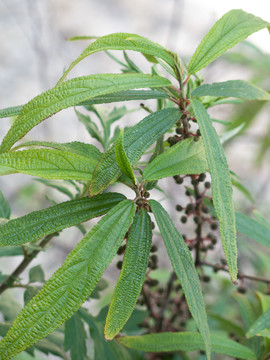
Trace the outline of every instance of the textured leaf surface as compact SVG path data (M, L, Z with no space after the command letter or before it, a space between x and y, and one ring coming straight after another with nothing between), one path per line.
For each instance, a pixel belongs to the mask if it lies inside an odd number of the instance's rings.
M86 356L86 333L85 331L83 322L77 312L71 318L66 321L65 326L65 351L71 350L70 351L71 360L85 360Z
M20 114L16 119L2 142L0 148L0 152L6 152L21 138L31 130L35 126L58 111L78 104L99 95L103 95L130 89L143 88L151 88L167 86L171 85L170 81L164 78L157 76L153 76L145 74L99 74L97 75L91 75L72 79L45 92L33 99L24 106Z
M258 87L246 81L240 80L230 80L230 81L214 83L212 84L205 84L196 88L196 89L192 91L192 97L210 96L225 97L233 97L240 98L248 100L270 100L270 94Z
M237 231L238 231L243 234L266 246L270 248L270 228L266 226L266 224L261 223L254 219L246 215L239 212L236 212L236 223Z
M47 335L57 328L75 312L91 293L98 281L116 253L118 248L122 241L125 234L132 222L135 211L135 203L129 200L123 200L106 214L80 242L68 256L64 263L45 284L39 294L34 297L19 314L6 336L0 343L0 358L7 360L13 356Z
M66 151L47 149L35 149L33 150L27 150L5 153L0 154L0 175L5 175L15 173L22 173L47 179L80 180L90 180L93 173L98 163L96 153L94 153L92 158L89 156L81 155L71 151Z
M238 43L242 41L253 33L270 26L270 24L260 18L239 9L228 11L221 19L219 19L206 35L197 48L188 66L189 74L193 74L205 67L219 56Z
M237 277L237 253L236 234L235 215L232 197L232 189L231 178L225 154L215 129L212 124L208 114L202 104L196 100L192 100L192 106L201 132L211 176L212 184L212 193L213 201L216 213L219 220L219 225L222 243L232 281L236 281Z
M116 336L130 317L135 307L142 288L149 260L149 256L152 238L151 221L150 217L145 209L140 209L136 214L132 225L129 234L122 267L112 298L105 324L105 338L110 340Z
M256 335L257 334L263 330L267 328L270 328L270 308L266 311L252 324L247 333L247 337L249 338Z
M210 337L205 307L199 279L191 254L184 240L174 225L168 214L158 202L154 200L150 200L149 203L160 231L174 270L180 281L188 304L189 309L193 317L204 340L205 345L208 358L210 358L210 352L211 346L210 341Z
M201 335L196 332L182 332L178 333L168 333L152 334L140 336L135 336L119 337L116 341L126 346L140 351L153 352L187 351L201 350L205 350L205 346ZM219 354L223 354L242 359L256 360L256 358L254 353L246 347L232 340L220 335L211 334L212 352Z
M125 151L124 146L124 133L123 129L122 129L116 142L115 149L115 155L117 163L122 172L128 177L135 183L135 177L130 163Z
M103 215L125 198L123 195L114 193L108 193L106 194L101 194L92 198L86 197L61 203L43 210L33 212L22 217L10 220L9 222L0 227L0 245L14 245L23 244L28 242L37 240L47 235L75 225L96 217Z
M0 109L0 118L5 118L19 115L19 114L21 111L23 107L24 106L20 105L19 106L4 108L5 109Z
M94 42L89 45L81 54L78 58L73 61L69 67L65 72L59 81L60 84L65 78L70 71L82 60L88 56L99 51L110 50L130 50L140 52L144 54L155 56L160 58L170 65L172 67L174 67L174 63L172 58L169 54L167 49L158 44L151 41L141 36L135 34L125 33L115 33L113 34L107 35L99 38Z
M11 218L10 217L11 211L9 204L4 195L2 191L0 189L0 218L7 219Z
M180 117L180 113L178 109L174 108L171 108L162 110L152 114L145 118L124 134L124 148L130 163L132 164L140 159L145 150L162 134L169 130ZM121 171L116 161L115 154L115 144L101 157L99 164L95 170L89 190L91 195L95 195L104 189L116 180L121 175Z
M147 165L143 172L143 178L148 181L155 180L176 175L194 174L205 173L208 169L208 164L206 158L204 147L202 140L196 142L192 139L187 139L179 142L154 159L154 160Z

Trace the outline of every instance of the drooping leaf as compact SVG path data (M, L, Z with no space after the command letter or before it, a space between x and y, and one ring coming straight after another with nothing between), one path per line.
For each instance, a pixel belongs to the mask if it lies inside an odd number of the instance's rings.
M134 185L135 183L135 176L132 169L131 165L125 151L124 146L124 130L122 129L116 142L115 149L115 157L118 165L122 172L133 181Z
M8 202L4 196L3 192L0 189L0 218L8 219L10 218L11 210Z
M143 178L148 181L153 180L157 180L161 178L168 177L176 175L195 174L203 173L208 170L208 166L205 153L204 146L202 141L194 142L193 139L187 139L182 141L181 141L164 152L147 165L143 172Z
M253 239L261 244L265 246L270 247L270 228L261 223L254 219L246 215L239 212L236 212L236 223L237 231Z
M235 9L228 12L220 19L219 19L206 35L201 42L193 55L188 67L189 74L193 74L202 69L226 51L245 39L253 33L265 28L269 28L270 24L260 18L239 9Z
M168 214L158 202L154 200L149 200L149 204L154 215L164 242L174 270L181 283L189 309L203 338L206 348L207 357L210 359L211 346L209 329L208 327L206 311L199 278L190 252L184 240L174 225Z
M163 60L173 68L174 68L174 63L172 58L166 49L160 45L149 40L141 36L135 34L125 33L113 33L115 34L106 35L97 39L96 41L92 43L83 51L79 57L75 59L64 73L59 82L60 84L64 80L69 72L82 60L88 56L92 54L100 51L111 50L130 50L140 52L144 54L150 55L161 58Z
M139 160L146 149L162 134L169 130L180 117L180 113L178 109L174 108L168 108L149 115L125 133L124 138L124 148L128 159L131 164ZM89 190L91 195L95 195L117 180L117 179L121 174L121 170L116 162L115 153L115 144L101 157L99 164L95 170Z
M141 335L143 336L133 336L119 337L116 341L130 348L141 351L150 352L165 352L184 351L205 350L205 345L202 336L196 332L178 332L180 333L162 332L164 333ZM255 354L248 348L232 340L220 335L213 333L211 335L212 351L213 353L222 354L243 359L255 360L256 358Z
M149 260L149 256L152 238L151 223L150 217L145 209L140 209L136 214L132 225L129 234L122 267L117 284L114 290L111 302L106 320L104 333L107 340L111 340L117 335L129 318L136 304L142 288Z
M47 235L75 225L99 216L103 215L125 198L123 195L114 193L106 193L91 198L87 197L79 199L64 202L39 211L36 211L16 219L12 219L7 223L0 227L0 245L17 245L37 240Z
M85 360L86 356L86 334L83 322L77 312L72 317L65 322L65 351L71 350L70 351L71 360Z
M170 81L164 78L157 76L153 76L145 74L100 74L96 75L91 75L72 79L45 92L28 102L23 108L18 117L14 122L9 131L3 140L0 148L0 152L6 152L20 139L34 127L47 118L59 111L76 105L99 95L111 94L123 90L142 88L151 88L167 86L171 85Z
M265 91L257 86L254 85L246 81L240 80L230 80L228 81L202 85L193 90L191 96L197 98L203 96L229 97L241 98L248 100L270 100L270 94Z
M68 256L64 263L45 284L42 289L26 306L20 313L7 334L0 343L0 357L7 360L47 335L57 328L73 314L89 296L106 268L110 263L122 241L124 236L131 224L135 213L135 203L129 200L123 200L105 215L80 242Z
M212 124L208 114L202 104L196 100L192 100L192 106L201 132L212 181L212 193L213 201L216 213L219 220L219 225L222 243L232 281L236 281L237 277L237 254L236 231L234 207L232 197L232 189L231 178L225 154L215 129Z
M256 320L251 326L248 331L246 335L249 339L250 338L254 336L263 330L267 328L270 328L270 308L267 310L258 318Z
M41 267L41 265L37 265L33 267L32 267L29 272L29 283L36 282L44 282L45 280L45 276L44 272Z

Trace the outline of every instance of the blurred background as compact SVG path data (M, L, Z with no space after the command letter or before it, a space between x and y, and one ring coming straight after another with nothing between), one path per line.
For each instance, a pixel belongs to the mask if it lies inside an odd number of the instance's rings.
M184 61L188 61L203 37L214 23L226 12L235 8L239 8L270 21L270 6L268 1L232 0L222 1L208 0L139 0L135 1L123 0L78 0L74 1L58 0L0 0L0 108L23 104L40 93L54 86L65 69L81 52L88 45L89 41L66 41L70 37L78 35L91 35L100 36L115 32L127 32L142 35L178 53ZM270 128L269 105L262 102L250 102L236 105L221 105L210 110L211 117L227 121L246 121L240 136L227 142L225 146L230 168L241 177L241 181L254 197L254 202L250 202L236 188L235 193L236 208L248 214L256 207L269 219L270 186L269 167ZM232 79L241 79L250 80L270 92L270 38L267 30L262 30L208 66L202 73L206 82L221 81ZM0 188L11 203L12 217L17 217L32 211L41 209L49 204L48 198L53 198L60 202L67 199L64 195L37 182L28 176L11 175L0 179ZM23 140L36 139L45 139L49 141L65 142L77 140L93 143L82 124L78 122L73 109L68 109L50 118L30 132ZM33 265L43 262L48 278L63 261L68 253L82 236L77 229L70 229L62 232L59 238L53 241L53 247L33 261ZM72 77L103 72L119 72L119 68L106 54L102 52L93 55L80 63L69 76ZM173 196L174 184L170 180L161 184L167 192L172 215L177 220L177 214L173 214L176 203ZM18 257L13 259L1 258L0 268L7 274L22 260ZM125 125L142 119L146 113L141 110L125 117ZM0 139L4 137L11 124L11 119L1 119L0 128ZM149 72L142 55L130 54L133 60ZM125 105L131 108L138 107L139 103L129 103ZM222 132L222 126L217 126L218 130ZM166 267L166 259L162 260ZM112 52L121 57L120 53Z

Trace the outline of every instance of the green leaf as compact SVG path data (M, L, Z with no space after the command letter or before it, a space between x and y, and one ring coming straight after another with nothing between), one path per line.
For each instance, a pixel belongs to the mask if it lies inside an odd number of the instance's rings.
M35 296L36 296L41 289L41 287L39 286L28 286L25 291L24 294L24 305L25 305Z
M4 196L3 192L0 189L0 218L8 219L10 218L11 210L8 202Z
M240 233L244 234L250 238L265 246L270 247L270 228L266 226L260 222L246 215L239 212L236 212L236 225L237 229Z
M81 223L90 219L103 215L125 198L123 195L114 193L106 193L91 198L87 197L79 199L64 202L40 211L36 211L16 219L12 219L7 223L0 227L0 245L16 245L38 240L47 235Z
M45 282L45 275L41 267L41 265L37 265L33 267L32 267L29 272L29 283L36 282Z
M130 348L147 352L163 352L186 351L205 350L205 347L202 336L196 332L181 332L177 333L165 332L164 333L154 334L150 334L139 336L133 336L119 337L116 341ZM242 359L256 360L255 354L251 350L236 342L223 336L215 334L211 334L212 352L219 354L223 354Z
M212 124L208 114L202 104L196 100L192 100L192 105L202 136L203 140L212 181L212 193L213 201L216 213L219 220L219 225L222 243L232 281L237 281L237 254L236 233L235 216L232 195L232 189L231 178L225 154L215 129Z
M145 209L140 209L136 214L128 236L127 245L124 256L123 265L114 291L106 320L104 333L107 340L113 339L123 327L133 312L142 288L149 260L149 256L152 238L151 221L150 217Z
M128 160L132 164L139 160L147 148L162 134L169 130L180 117L180 113L178 109L174 108L168 108L149 115L125 133L124 138L124 147ZM121 174L121 170L116 162L115 151L115 144L101 157L99 164L95 170L89 190L91 195L95 195L117 180L117 179Z
M251 194L247 188L240 182L235 178L233 177L231 177L231 181L233 186L235 187L244 194L247 199L253 203L254 203L254 200ZM237 219L236 221L236 228L237 226Z
M70 354L71 360L85 360L86 356L86 334L83 322L80 317L78 313L75 313L72 317L65 322L65 351L70 350Z
M5 337L0 343L0 357L7 360L47 335L57 328L73 314L89 296L106 268L109 264L114 256L132 222L135 212L135 203L129 200L123 200L106 214L79 243L68 256L64 263L45 284L42 289L26 306L20 313Z
M143 178L148 181L155 180L166 177L170 177L175 175L196 174L203 173L208 170L208 166L207 162L203 142L201 141L195 142L192 138L190 139L182 140L173 146L157 157L151 162L147 165L143 172Z
M90 135L92 137L99 141L102 145L103 141L103 140L100 132L97 125L92 121L91 120L89 116L87 115L82 114L82 113L75 109L75 112L79 121L83 124Z
M36 343L34 347L38 350L48 355L49 354L51 353L52 354L60 357L66 360L68 360L68 359L64 351L57 345L53 343L47 339L42 339ZM30 360L34 360L33 358ZM15 356L14 360L16 358Z
M29 150L25 150L0 154L0 175L6 175L14 173L21 173L48 179L59 179L68 180L72 179L77 180L90 180L93 173L98 162L95 158L91 158L87 156L77 154L70 151L66 151L47 149L33 149Z
M0 118L4 118L11 117L19 115L23 107L23 105L19 105L19 106L4 108L5 109L0 109Z
M248 331L246 335L249 338L253 337L261 331L267 328L270 328L270 308L262 314L251 326Z
M257 221L258 222L263 225L267 227L269 230L270 228L270 222L256 209L252 211L254 212L253 213Z
M60 182L56 180L57 181L52 180L40 179L35 179L35 181L36 181L43 184L48 187L55 189L62 193L66 195L71 199L75 198L73 192L70 191L70 183L67 181Z
M76 105L99 95L103 95L118 92L122 90L141 88L151 88L167 86L171 85L170 81L162 77L143 74L100 74L96 75L91 75L72 79L45 92L33 99L24 106L20 114L16 119L2 142L0 148L0 152L6 152L20 139L34 127L47 118L59 111Z
M239 9L235 9L228 12L220 19L214 25L203 39L197 48L189 64L188 68L189 74L193 74L202 69L226 51L245 39L253 33L270 26L270 24L260 18Z
M270 94L258 87L246 81L240 80L231 80L229 81L210 84L205 84L196 88L197 89L193 90L191 96L196 98L203 96L230 97L234 97L249 100L270 100Z
M154 215L163 239L174 270L181 283L189 309L203 338L206 348L207 357L210 359L211 344L206 312L199 278L190 252L184 240L174 225L168 214L158 202L154 200L149 200L149 204Z
M92 54L100 51L111 50L130 50L140 52L144 54L150 55L161 58L173 68L174 68L174 63L172 58L169 54L167 49L158 44L151 41L141 36L135 34L125 33L116 33L108 35L99 38L94 42L89 45L81 54L77 59L75 59L64 73L58 83L63 82L69 72L82 60Z
M3 248L0 247L0 257L18 256L20 256L24 255L23 251L21 246L6 246Z
M125 151L124 146L124 131L125 130L121 129L119 136L116 142L115 149L115 157L118 165L122 172L133 181L134 185L136 181L134 173L133 172L131 165Z

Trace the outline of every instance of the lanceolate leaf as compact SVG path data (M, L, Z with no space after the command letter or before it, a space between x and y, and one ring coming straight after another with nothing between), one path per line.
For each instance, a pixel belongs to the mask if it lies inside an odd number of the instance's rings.
M101 194L92 198L86 197L79 199L64 202L40 211L36 211L16 219L13 219L0 227L0 246L24 244L28 242L35 241L47 235L81 223L90 219L103 215L125 198L123 195L115 193L109 193L105 194Z
M236 212L236 224L237 230L241 233L270 248L270 228L261 223L254 219L246 215L239 212Z
M82 322L81 318L78 313L75 313L71 318L66 321L65 326L65 351L66 351L70 350L71 360L85 360L86 356L86 333L84 327L83 320Z
M196 142L192 139L187 139L179 142L154 159L154 160L147 165L143 172L143 178L148 181L157 180L161 178L168 177L176 175L195 174L203 173L208 170L208 164L206 158L204 147L202 140Z
M123 33L115 33L113 34L107 35L99 38L94 42L89 45L81 54L77 59L73 61L69 67L65 72L59 81L60 84L66 77L69 72L82 60L88 56L99 51L110 50L130 50L140 52L148 55L152 55L160 58L170 65L174 69L174 63L172 58L166 49L160 45L149 40L141 36L135 34Z
M186 351L205 350L205 347L202 336L196 332L184 332L176 333L166 332L165 333L142 335L143 336L133 336L119 337L116 341L130 348L141 351L152 352L167 352ZM242 359L256 360L255 354L248 348L232 340L220 335L215 334L211 334L212 352L219 354L223 354Z
M80 155L70 151L64 151L48 149L36 149L34 150L28 150L5 153L0 154L0 175L5 175L15 173L21 173L48 179L77 180L90 180L95 169L98 163L95 153L93 158L88 156Z
M256 335L257 334L261 331L267 328L270 328L270 308L260 316L252 325L249 329L247 333L247 337L249 338Z
M189 74L193 74L202 69L219 56L238 43L242 41L253 33L270 26L269 23L251 14L247 13L239 9L232 10L227 13L220 19L214 25L203 39L197 48L189 64L188 68Z
M35 126L58 111L78 104L94 97L130 89L143 88L151 88L167 86L171 85L170 81L164 78L157 76L153 76L145 74L99 74L97 75L91 75L72 79L41 94L33 99L24 106L18 117L14 122L8 133L3 140L0 148L0 152L6 152L21 138L31 130Z
M122 129L116 142L115 149L115 155L117 163L122 172L128 177L135 183L135 177L130 163L125 151L123 143L124 137L124 130Z
M19 115L19 114L21 111L23 107L23 105L19 105L19 106L4 108L5 109L0 109L0 118L5 118Z
M0 343L0 358L7 360L47 335L57 328L75 312L91 293L104 271L111 261L123 239L124 236L131 224L135 213L135 203L129 200L123 200L106 214L93 229L88 233L68 256L62 267L58 269L42 289L25 307L20 313L5 337Z
M151 220L146 210L140 209L136 214L134 221L130 230L127 242L127 246L125 251L123 265L114 291L106 320L104 333L107 340L113 339L123 327L129 318L136 304L142 288L148 263L152 237Z
M210 359L210 350L211 348L210 337L205 307L199 279L191 254L184 240L175 227L169 216L162 206L156 200L150 200L149 204L154 215L163 239L174 270L180 281L188 304L189 309L196 323L204 341L208 359Z
M9 204L4 196L4 195L0 189L0 218L8 219L10 218L11 210Z
M205 84L196 88L192 93L192 97L210 96L225 97L233 97L240 98L248 100L270 100L270 94L258 87L246 81L240 80L231 80L229 81L210 84Z
M230 174L225 154L215 129L212 124L208 114L202 104L196 100L192 100L192 105L202 136L203 140L212 181L212 194L215 210L218 217L222 243L232 281L236 281L237 277L237 254L236 233L235 216L232 195L232 187Z
M174 108L171 108L162 110L152 114L145 118L124 134L124 147L128 160L132 164L139 160L146 149L162 134L169 130L180 117L180 113L178 109ZM95 170L89 190L91 195L95 195L117 180L117 179L121 174L121 170L116 162L115 151L115 144L101 157L99 164Z

